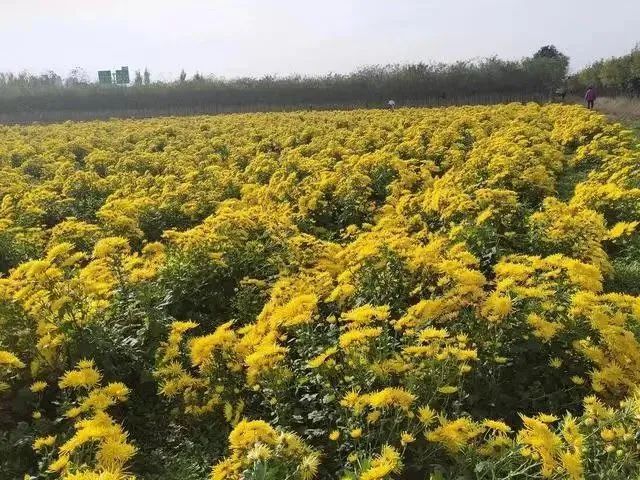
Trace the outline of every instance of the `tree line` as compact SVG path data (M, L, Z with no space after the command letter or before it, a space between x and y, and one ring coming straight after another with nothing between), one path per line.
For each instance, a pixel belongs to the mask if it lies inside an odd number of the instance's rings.
M589 86L594 86L601 95L626 95L640 96L640 43L629 53L622 56L599 60L570 77L568 82L571 90L578 92L584 91Z
M472 61L461 61L449 64L435 63L398 64L365 67L348 74L329 74L325 75L222 79L195 74L190 79L183 70L177 80L168 82L153 81L147 68L142 75L138 70L130 86L105 86L91 81L86 73L76 68L65 80L53 71L41 75L0 73L0 113L55 111L147 110L158 108L181 107L185 108L212 105L229 108L247 106L272 105L301 107L354 105L371 106L382 105L391 98L399 104L419 104L435 98L444 100L465 97L496 95L517 95L534 98L549 95L566 80L569 58L552 46L545 46L531 56L520 60L505 60L495 57Z

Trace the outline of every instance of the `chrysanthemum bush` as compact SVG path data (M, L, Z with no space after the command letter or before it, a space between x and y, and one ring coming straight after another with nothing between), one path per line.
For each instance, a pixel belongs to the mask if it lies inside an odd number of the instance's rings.
M34 450L40 453L43 460L50 461L46 467L46 473L59 474L61 478L69 480L91 478L130 478L125 469L125 465L135 454L136 448L128 442L127 435L119 424L107 413L107 409L127 399L130 390L122 383L113 382L103 387L100 386L101 375L91 360L83 360L78 363L76 368L64 374L58 384L63 393L65 410L60 418L62 424L73 421L73 432L68 426L59 434L52 434L36 438L33 444ZM31 390L35 393L46 389L48 385L33 383ZM71 394L66 393L71 390Z
M83 480L178 479L414 479L635 478L640 472L640 148L634 134L581 107L514 104L489 107L239 115L0 128L0 374L0 478Z

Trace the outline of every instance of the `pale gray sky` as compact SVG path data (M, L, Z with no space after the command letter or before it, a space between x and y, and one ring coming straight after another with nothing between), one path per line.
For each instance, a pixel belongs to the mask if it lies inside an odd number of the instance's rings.
M0 0L0 71L43 71L51 68L64 75L75 66L83 67L93 78L98 69L113 69L127 64L131 71L148 66L154 78L171 79L183 68L190 74L196 71L227 77L270 74L348 72L362 65L425 61L446 62L494 55L514 59L529 55L542 45L552 43L571 57L573 70L600 58L627 53L640 39L640 0L321 0L310 2L297 0Z

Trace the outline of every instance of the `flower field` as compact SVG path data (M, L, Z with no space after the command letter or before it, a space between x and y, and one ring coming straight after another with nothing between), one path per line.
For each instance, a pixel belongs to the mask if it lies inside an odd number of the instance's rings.
M623 127L579 106L512 104L502 106L238 115L78 123L0 129L0 479L129 480L494 479L629 479L640 475L640 140Z

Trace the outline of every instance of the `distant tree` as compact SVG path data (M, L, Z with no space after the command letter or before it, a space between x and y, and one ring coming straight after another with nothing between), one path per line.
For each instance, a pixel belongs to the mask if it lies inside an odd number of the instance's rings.
M184 83L186 81L187 75L184 69L182 69L179 77L179 81L180 83Z
M628 90L632 95L639 96L640 94L640 44L637 44L632 51L630 55L629 68Z
M601 84L606 88L619 91L624 89L630 76L629 67L629 61L630 57L625 57L613 58L603 63L600 69L598 76Z
M89 77L86 71L79 67L74 67L71 71L65 80L65 86L69 87L70 86L88 85L90 82Z
M531 57L523 61L523 66L539 83L546 91L551 92L566 85L569 62L569 57L562 53L553 45L547 45L542 47Z
M144 80L143 78L144 85L150 85L151 81L151 75L148 69L147 70L146 66L143 74Z
M139 86L141 86L143 83L143 78L140 71L136 69L135 74L134 81L134 85Z
M559 51L554 45L547 45L542 47L534 54L534 58L546 58L557 59L566 58L566 56Z
M582 81L584 87L593 86L602 87L601 78L601 73L603 68L604 62L599 60L589 67L585 69L578 74Z
M628 80L628 87L629 93L633 95L634 96L640 96L640 77L634 77Z
M204 76L198 72L196 72L193 76L192 81L197 82L204 82L205 80Z
M63 82L61 77L58 74L51 70L47 72L42 74L38 77L38 82L41 86L58 87L62 86Z

